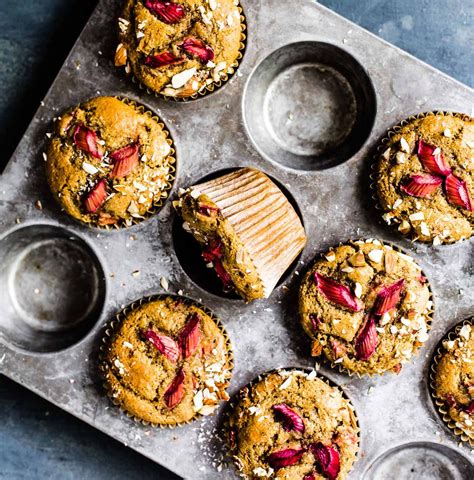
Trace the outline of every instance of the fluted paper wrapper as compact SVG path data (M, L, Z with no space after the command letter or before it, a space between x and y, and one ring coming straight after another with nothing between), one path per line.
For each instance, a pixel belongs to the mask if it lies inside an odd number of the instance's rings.
M193 192L206 195L217 205L223 217L230 225L244 246L247 254L253 263L263 284L265 297L269 296L280 278L305 246L306 240L305 232L301 221L293 207L279 188L263 173L257 170L249 168L243 168L214 180L190 187Z

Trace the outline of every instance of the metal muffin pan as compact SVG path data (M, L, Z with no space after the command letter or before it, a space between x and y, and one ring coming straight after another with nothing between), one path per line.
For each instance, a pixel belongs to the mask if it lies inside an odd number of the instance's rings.
M221 413L174 430L153 429L133 422L110 404L100 386L96 362L104 325L123 306L143 296L163 292L163 285L204 303L222 319L235 349L235 368L230 393L234 393L260 373L279 367L314 367L307 340L298 322L296 302L300 274L318 252L349 238L382 238L409 250L426 271L434 291L436 310L429 340L413 363L403 367L401 374L358 379L321 366L321 372L342 387L355 405L361 427L361 454L351 474L352 479L427 478L431 479L474 479L471 449L460 443L440 421L428 393L428 363L438 341L451 326L473 313L473 241L438 247L410 243L382 223L370 197L369 175L374 149L386 130L407 116L423 111L448 110L471 113L474 91L381 40L312 1L243 0L248 26L247 48L237 74L218 91L187 103L167 102L145 93L112 66L116 41L116 21L121 1L102 0L79 38L0 179L0 372L183 477L195 479L235 479L234 468L223 463L225 446L220 436ZM251 165L268 173L288 189L303 215L309 242L295 271L265 300L250 304L212 294L194 283L181 266L174 248L171 201L154 217L130 228L113 231L86 228L60 211L47 187L42 156L54 117L69 107L99 94L128 96L158 113L172 133L177 149L177 177L173 192L219 170Z

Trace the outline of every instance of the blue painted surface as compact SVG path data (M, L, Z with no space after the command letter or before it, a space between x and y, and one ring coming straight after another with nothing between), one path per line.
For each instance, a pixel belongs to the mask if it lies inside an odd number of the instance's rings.
M0 479L129 479L171 479L175 477L147 460L4 378L0 377ZM1 147L0 166L6 162L93 8L96 0L0 0L0 143ZM369 30L469 85L474 87L474 0L351 0L324 0L319 2L333 9Z

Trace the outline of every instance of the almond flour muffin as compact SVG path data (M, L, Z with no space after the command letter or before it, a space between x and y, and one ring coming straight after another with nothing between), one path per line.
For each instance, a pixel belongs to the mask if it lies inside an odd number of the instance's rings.
M46 172L49 185L54 196L64 210L74 218L87 224L100 226L113 225L129 225L142 219L165 198L173 180L174 165L172 142L168 137L168 133L154 117L142 108L113 97L97 97L68 111L59 119L48 149L46 159Z
M458 429L472 441L474 441L474 330L471 325L465 323L459 330L458 335L452 339L448 339L443 342L441 351L435 360L434 371L434 397L441 401L441 408L443 415L448 417L450 426Z
M174 1L152 0L126 0L122 15L119 19L120 42L116 51L115 66L125 66L127 73L131 72L141 83L154 92L165 96L181 98L190 97L214 83L226 79L235 69L241 56L243 29L238 1L232 0L186 0Z
M212 317L198 306L178 297L165 296L143 303L124 313L122 320L114 327L103 351L101 369L105 382L105 387L113 402L135 418L157 425L171 426L189 421L200 415L208 415L214 412L221 400L229 400L226 391L231 377L232 359L225 333Z
M391 370L398 373L403 363L411 359L418 348L426 341L432 305L427 279L423 275L421 269L412 258L377 240L357 241L331 249L313 264L303 279L299 293L299 307L300 317L304 330L312 340L312 355L318 356L323 353L332 362L344 370L358 374L376 374Z
M342 480L346 478L357 456L358 448L358 425L353 407L338 388L330 386L324 381L316 376L316 372L307 373L295 370L283 370L265 375L262 379L243 389L239 393L236 405L229 417L229 439L230 451L239 470L245 478L269 478L283 480Z
M304 228L295 210L281 190L262 172L249 168L243 168L213 180L189 188L181 192L180 199L175 205L184 222L183 227L193 235L203 248L203 258L215 271L222 281L225 290L234 290L247 301L269 296L280 278L303 249L306 241Z
M401 233L424 242L431 242L435 245L450 243L470 237L473 231L474 221L473 201L474 195L474 119L467 116L444 114L440 113L423 116L409 120L389 138L378 163L376 186L381 207L387 212L382 216L388 224L395 223Z

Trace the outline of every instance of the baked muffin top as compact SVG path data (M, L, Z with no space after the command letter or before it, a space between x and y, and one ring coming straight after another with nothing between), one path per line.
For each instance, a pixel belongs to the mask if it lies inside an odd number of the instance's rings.
M167 133L151 114L114 97L97 97L68 111L59 119L47 152L46 167L48 181L55 198L68 214L84 223L102 226L107 225L132 224L132 219L140 219L163 197L171 186L174 159Z
M154 424L173 425L189 421L198 415L208 415L214 412L220 401L229 399L226 391L231 375L232 361L224 333L211 316L197 306L176 297L164 297L144 304L129 312L112 333L103 356L102 370L108 395L124 410L135 417Z
M312 354L316 356L324 353L327 358L347 370L361 374L382 373L389 370L399 371L402 363L408 361L427 338L429 313L432 306L427 280L422 274L421 269L412 258L377 240L357 241L331 249L313 264L303 279L299 294L299 308L301 321L305 331L313 341Z
M354 409L338 388L332 387L316 376L316 372L307 373L295 370L284 370L266 375L260 380L245 388L239 393L237 403L229 418L229 435L230 451L241 473L247 478L269 478L291 480L345 479L356 458L358 447L358 428Z
M458 336L451 340L445 340L442 345L442 352L435 370L435 396L444 401L447 412L458 428L467 434L470 438L474 439L474 330L471 325L465 324L460 328Z
M474 226L474 119L441 114L432 114L413 120L402 127L390 138L379 160L376 185L381 206L386 212L383 217L388 224L396 223L400 232L423 242L431 242L435 245L450 243L470 237Z
M218 81L234 70L241 46L242 27L238 1L230 0L183 0L177 1L147 0L126 0L122 15L119 19L120 42L117 48L115 60L116 67L124 65L143 84L154 92L173 97L189 97L206 86Z

